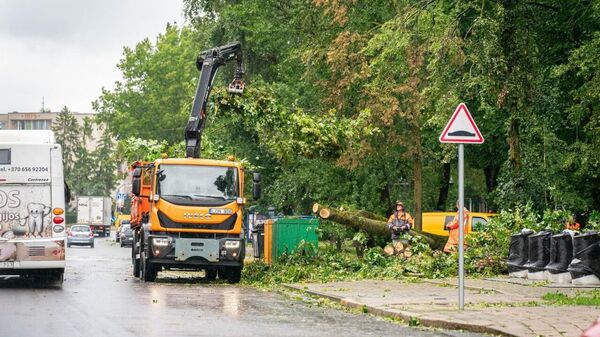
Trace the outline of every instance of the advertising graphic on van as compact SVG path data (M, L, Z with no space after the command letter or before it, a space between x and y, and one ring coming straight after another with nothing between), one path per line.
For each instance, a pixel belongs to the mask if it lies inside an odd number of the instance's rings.
M50 195L49 187L35 185L23 190L5 190L0 187L0 225L4 233L11 232L7 235L13 235L17 237L52 237L51 218ZM26 202L21 201L26 200Z

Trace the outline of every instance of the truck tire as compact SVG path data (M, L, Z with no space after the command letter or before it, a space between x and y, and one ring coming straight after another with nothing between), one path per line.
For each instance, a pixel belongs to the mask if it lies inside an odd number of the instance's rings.
M210 281L214 281L217 277L217 269L206 269L205 272L205 276L206 280Z
M231 284L235 284L240 282L241 278L242 268L240 267L232 267L226 269L226 274L227 282Z
M133 259L133 276L137 278L138 277L140 277L140 259L134 258Z
M157 271L156 267L154 267L147 257L145 252L142 252L140 259L141 263L141 277L142 281L147 282L154 282L157 276Z
M140 277L140 260L137 256L139 244L138 239L136 232L134 232L133 241L132 243L131 254L133 269L133 276L137 278L138 277Z

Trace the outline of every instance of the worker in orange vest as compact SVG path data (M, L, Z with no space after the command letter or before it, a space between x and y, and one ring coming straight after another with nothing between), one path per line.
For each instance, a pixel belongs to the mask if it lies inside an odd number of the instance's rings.
M459 213L458 209L459 207L459 203L457 200L456 207L457 212L454 218L450 223L446 224L446 229L449 230L449 235L448 240L443 250L443 251L447 253L451 253L456 250L459 243ZM468 219L470 213L466 206L463 210L464 224L463 222L465 237L468 231ZM463 243L466 249L466 239Z
M581 225L580 224L577 220L577 218L576 214L572 214L571 218L569 219L568 220L565 226L565 229L571 230L578 231L581 229Z

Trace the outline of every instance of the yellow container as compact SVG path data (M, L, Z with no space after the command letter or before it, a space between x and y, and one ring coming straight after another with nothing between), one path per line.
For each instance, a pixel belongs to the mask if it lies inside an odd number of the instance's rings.
M265 263L270 265L272 262L272 252L273 224L273 220L267 220L264 224L264 253L263 257Z

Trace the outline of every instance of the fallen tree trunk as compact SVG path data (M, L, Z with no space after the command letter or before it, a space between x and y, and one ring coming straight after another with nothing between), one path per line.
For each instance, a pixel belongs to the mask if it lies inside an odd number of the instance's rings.
M386 221L375 220L366 218L361 216L356 213L348 211L339 211L332 208L323 207L316 203L313 206L313 212L317 214L320 218L328 220L345 226L353 229L357 231L361 230L371 235L383 237L388 241L390 238L390 233ZM429 245L432 249L442 249L448 238L417 231L410 229L409 234L413 236L423 238Z

